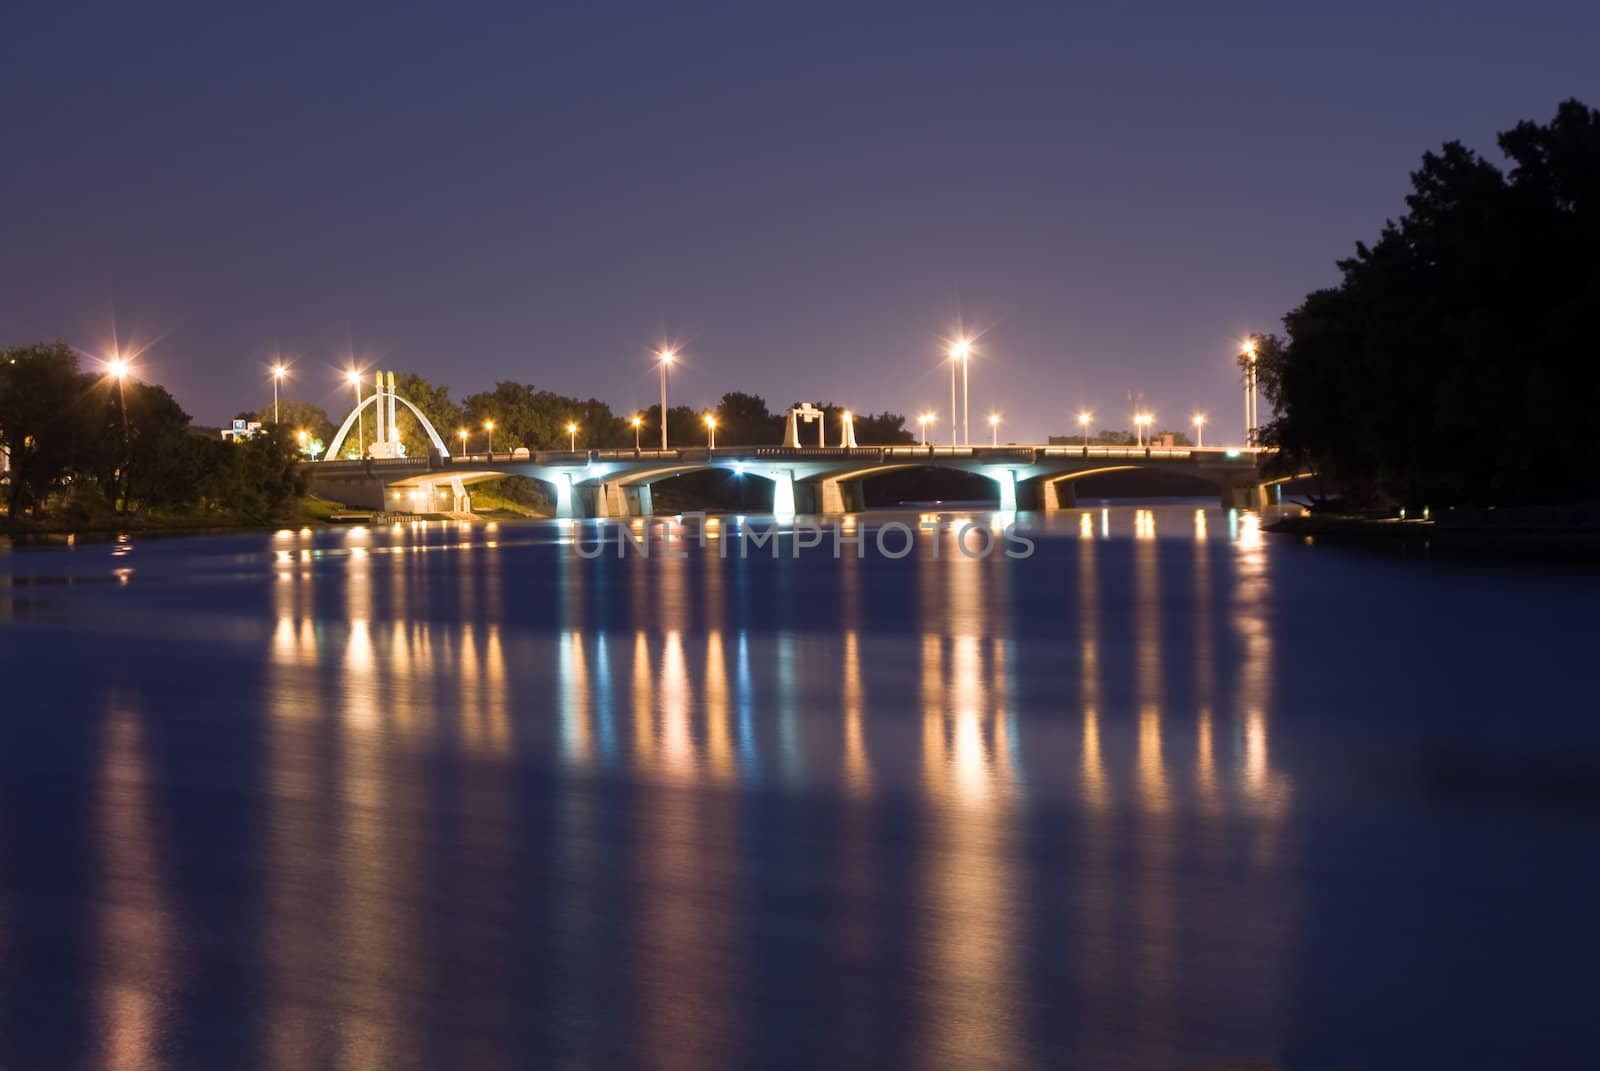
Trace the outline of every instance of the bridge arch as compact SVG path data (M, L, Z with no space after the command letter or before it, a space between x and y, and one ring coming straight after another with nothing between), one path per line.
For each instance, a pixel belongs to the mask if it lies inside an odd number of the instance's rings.
M366 407L382 399L392 397L405 406L416 418L442 459L449 457L449 450L435 428L419 408L398 393L382 392L367 396L352 410L336 433L332 441L322 457L322 461L335 460L349 432Z

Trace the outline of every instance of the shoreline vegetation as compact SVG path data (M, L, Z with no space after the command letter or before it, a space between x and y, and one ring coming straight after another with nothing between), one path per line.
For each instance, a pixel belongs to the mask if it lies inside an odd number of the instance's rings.
M1467 556L1518 558L1550 558L1600 560L1600 504L1554 507L1448 509L1422 516L1351 514L1311 511L1286 515L1264 526L1264 531L1311 542Z

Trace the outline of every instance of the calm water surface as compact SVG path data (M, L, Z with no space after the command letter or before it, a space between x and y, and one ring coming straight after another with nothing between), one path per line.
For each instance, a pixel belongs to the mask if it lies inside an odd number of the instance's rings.
M718 555L735 522L683 558L579 560L558 524L296 532L0 551L0 1068L813 1067L836 1066L1166 1068L1249 1061L1303 1067L1594 1067L1600 823L1600 578L1592 571L1533 565L1463 564L1274 541L1246 517L1189 504L1078 509L1034 525L1033 558L969 560L931 534L906 559Z

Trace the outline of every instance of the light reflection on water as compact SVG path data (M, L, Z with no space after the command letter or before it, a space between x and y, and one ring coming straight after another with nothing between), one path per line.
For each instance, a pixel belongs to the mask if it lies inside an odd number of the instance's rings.
M98 1049L109 1066L149 1066L184 1044L222 1060L229 1042L204 1026L205 948L220 946L245 978L248 1062L275 1067L490 1063L515 1044L578 1061L705 1066L868 1057L882 1063L1125 1066L1278 1059L1309 1013L1290 999L1307 930L1307 800L1299 780L1316 772L1316 748L1283 758L1282 555L1249 516L1161 506L1064 512L1032 561L964 558L952 532L922 534L910 559L719 557L718 541L683 558L581 560L540 529L287 532L212 561L142 560L137 544L116 549L126 586L78 586L47 610L78 646L143 644L139 660L111 658L85 694L101 696L91 825L95 956L86 968ZM198 853L226 874L238 906L217 908L182 875ZM171 831L198 776L224 836ZM40 611L5 599L0 623ZM0 927L20 902L0 884Z

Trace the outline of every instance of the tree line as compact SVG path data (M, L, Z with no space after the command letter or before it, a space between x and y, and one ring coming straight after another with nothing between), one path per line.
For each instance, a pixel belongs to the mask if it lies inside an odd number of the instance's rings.
M297 443L288 427L269 428L253 440L227 443L212 429L194 429L189 416L165 388L82 368L78 354L62 342L0 348L0 448L6 455L9 469L3 482L7 520L14 525L27 517L38 518L47 505L77 522L91 522L110 515L184 513L228 523L266 524L289 514L304 492L306 482L297 467Z
M452 399L448 388L409 372L396 374L395 391L420 409L454 453L461 450L460 432L466 431L467 452L482 452L489 443L485 422L493 421L493 445L498 452L523 447L533 450L565 450L569 444L568 424L576 425L575 442L579 449L630 448L636 443L635 416L641 420L636 440L647 448L660 442L660 405L634 413L618 413L602 400L567 396L526 384L503 380L487 391L470 394L458 402ZM729 391L709 411L674 405L667 410L668 443L675 446L703 445L708 441L707 412L715 418L717 442L727 445L781 445L788 409L774 413L761 395ZM908 443L916 441L902 414L886 412L852 415L859 443ZM280 419L295 432L306 431L307 438L330 444L336 429L326 411L314 405L293 400L279 402ZM425 456L431 445L416 421L403 411L397 424L408 455ZM824 411L828 445L838 445L843 406L829 403L817 407ZM340 449L343 456L361 456L358 436L351 435ZM271 405L239 416L267 422L273 418ZM802 429L802 442L814 442L817 431L815 424Z
M1569 99L1546 125L1524 120L1498 137L1504 168L1455 141L1423 156L1401 218L1387 222L1373 244L1357 243L1354 256L1338 261L1340 282L1312 293L1284 318L1285 337L1257 337L1260 385L1277 414L1262 433L1285 469L1315 470L1355 499L1417 505L1555 503L1600 498L1594 425L1600 388L1595 319L1600 311L1600 112Z

